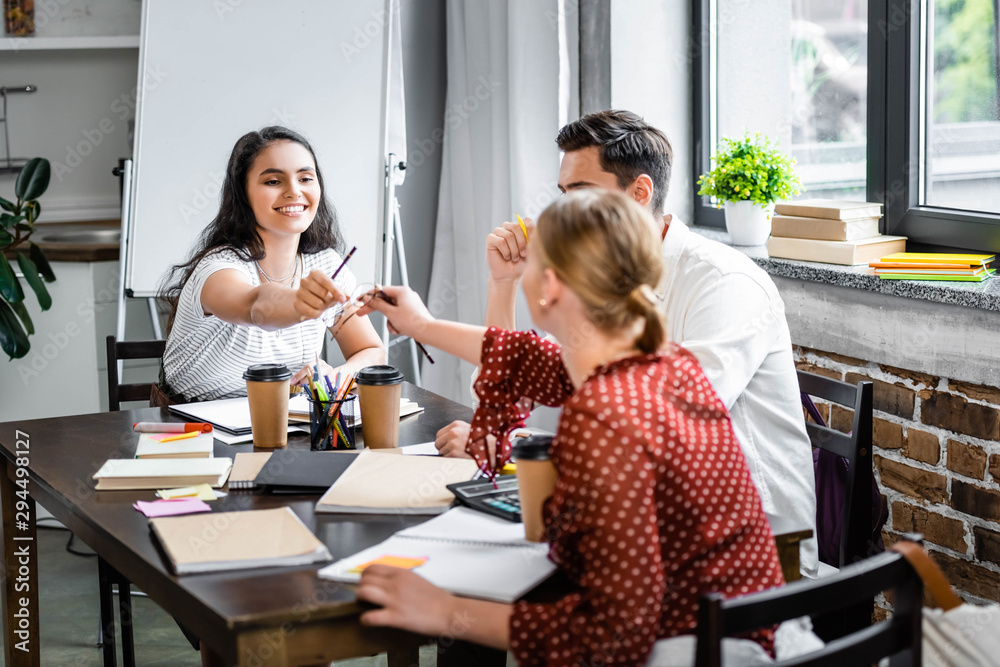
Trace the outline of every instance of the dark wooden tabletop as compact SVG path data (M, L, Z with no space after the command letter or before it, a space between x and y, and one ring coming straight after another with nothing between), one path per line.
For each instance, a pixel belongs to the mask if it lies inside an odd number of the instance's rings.
M31 495L128 579L210 644L222 646L237 630L357 615L354 588L316 577L320 565L244 570L176 577L149 532L147 519L131 506L137 500L155 500L155 491L96 491L92 474L109 458L131 458L138 438L130 427L137 421L180 421L165 409L147 409L5 423L0 424L0 448L5 459L13 460L16 430L30 436ZM388 538L392 533L426 519L400 515L316 515L312 509L319 496L271 496L235 491L211 504L215 512L289 506L329 549L336 560ZM433 440L438 429L457 419L471 419L471 409L406 383L402 394L425 408L423 412L401 419L400 444L412 444ZM251 444L228 446L216 440L214 455L232 457L238 452L254 451ZM308 437L290 437L289 450L308 450Z

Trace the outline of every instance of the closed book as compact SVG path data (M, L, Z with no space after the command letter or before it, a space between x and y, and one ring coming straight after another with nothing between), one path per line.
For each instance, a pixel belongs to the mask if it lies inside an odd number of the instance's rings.
M109 459L94 475L97 490L128 490L163 489L208 484L215 488L221 487L226 481L232 465L232 459L225 457L218 458L178 459Z
M984 267L964 268L960 269L946 268L936 268L941 265L918 265L908 264L894 267L875 267L873 270L876 275L889 274L922 274L962 276L978 276L983 274L987 271Z
M552 574L557 568L548 558L548 544L527 542L524 537L524 523L513 523L466 508L455 508L430 521L402 531L381 543L321 569L318 573L321 578L347 583L357 583L360 578L360 566L388 556L403 559L413 558L423 560L413 571L431 583L459 595L511 604Z
M471 480L479 468L472 459L437 457L403 456L395 451L364 450L358 454L354 462L330 487L317 503L315 511L321 513L431 514L443 513L454 500L454 494L446 488L448 484Z
M995 255L979 254L924 253L915 253L899 252L879 258L883 262L899 262L941 264L985 265L995 260Z
M822 240L841 241L869 238L879 235L879 225L880 217L861 218L854 220L840 220L780 215L775 214L772 218L772 228L771 232L773 236Z
M894 274L880 274L878 278L888 280L910 280L933 281L975 282L982 282L993 276L993 270L985 271L980 275L972 276L929 274L910 273Z
M768 242L768 252L771 257L846 265L865 264L888 253L905 250L906 237L894 236L881 236L844 242L778 237L772 236Z
M214 438L212 433L200 433L193 437L188 437L178 440L168 440L183 433L141 433L137 445L135 455L135 459L170 458L212 458L214 450Z
M776 203L774 212L781 215L810 217L840 220L850 220L864 218L879 217L882 213L882 207L881 203L849 201L826 199L807 199L791 202Z
M266 493L303 494L321 494L328 490L354 462L359 453L355 451L332 452L324 451L278 450L273 452L256 477L254 487Z
M256 477L272 454L272 452L240 452L235 455L232 468L227 485L230 490L253 490L256 485Z
M175 573L179 575L184 574L264 567L301 565L331 560L331 556L325 545L316 538L289 507L271 509L209 513L150 519L150 526L166 554Z

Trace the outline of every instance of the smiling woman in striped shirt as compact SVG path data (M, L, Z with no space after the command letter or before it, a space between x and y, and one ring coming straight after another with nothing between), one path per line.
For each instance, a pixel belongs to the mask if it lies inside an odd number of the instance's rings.
M204 231L198 245L188 262L174 267L162 296L171 306L161 388L175 401L209 400L245 395L244 370L253 363L280 363L297 372L292 383L301 381L321 350L326 328L331 330L347 362L341 368L352 373L368 365L384 364L385 352L380 339L367 317L351 317L338 329L332 327L356 281L348 267L341 270L335 283L330 277L341 263L342 242L334 208L326 201L322 176L309 143L300 135L283 127L270 127L241 136L231 153L222 190L220 211Z

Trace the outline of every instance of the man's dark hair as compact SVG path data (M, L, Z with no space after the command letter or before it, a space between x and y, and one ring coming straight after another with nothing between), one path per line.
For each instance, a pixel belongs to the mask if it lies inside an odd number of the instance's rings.
M556 142L562 152L569 152L595 146L599 149L600 166L603 170L616 176L619 187L626 188L641 174L646 174L653 180L654 190L651 206L652 212L656 217L662 215L664 202L668 191L673 154L671 144L663 132L651 126L635 113L623 110L606 110L587 115L564 126L557 135Z

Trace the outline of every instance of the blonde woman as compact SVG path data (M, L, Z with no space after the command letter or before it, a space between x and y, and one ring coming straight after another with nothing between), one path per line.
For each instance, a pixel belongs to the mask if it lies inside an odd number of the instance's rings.
M663 270L659 241L645 211L622 194L593 190L566 195L545 210L528 245L528 264L522 283L535 326L552 334L561 345L552 345L527 332L510 332L435 320L411 290L385 288L397 305L378 299L372 303L402 333L483 366L476 386L481 402L472 424L470 453L482 459L486 433L498 436L500 452L506 451L506 435L523 413L522 399L563 407L550 455L559 475L553 496L545 503L544 516L551 558L575 585L573 592L554 604L501 604L457 597L426 582L415 573L377 565L364 571L357 596L381 607L361 615L362 623L399 627L429 636L444 634L456 619L472 623L464 639L515 653L519 665L643 665L656 640L694 631L698 595L712 590L734 597L784 583L767 519L726 412L690 352L664 343L664 328L653 291ZM772 633L765 630L751 637L771 651Z

